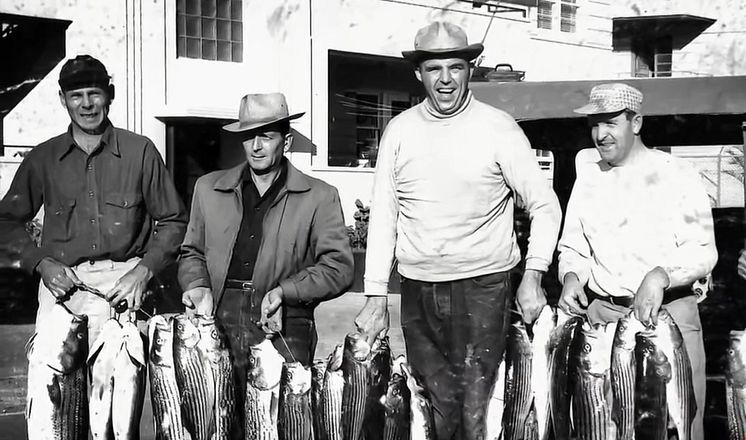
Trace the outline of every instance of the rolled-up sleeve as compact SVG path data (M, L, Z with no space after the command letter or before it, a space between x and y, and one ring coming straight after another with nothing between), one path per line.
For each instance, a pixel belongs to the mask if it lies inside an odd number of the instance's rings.
M508 185L522 198L531 221L529 241L525 264L525 268L546 272L552 260L553 253L556 247L561 221L561 209L556 195L551 187L551 183L542 173L537 161L535 154L522 130L514 121L510 125L500 143L509 147L509 154L500 154L499 162Z
M179 247L184 237L187 219L186 210L161 157L153 144L149 142L145 147L143 169L143 180L142 185L144 198L148 212L156 222L154 232L146 247L141 263L150 269L153 273L157 273L175 261L179 251Z
M314 264L303 269L289 278L282 280L279 284L283 291L283 301L290 306L330 299L340 295L352 284L354 273L354 265L352 253L347 235L338 191L334 188L325 190L324 197L317 207L310 230L310 237L311 247L314 257Z
M202 187L203 189L202 179L198 179L193 196L192 200L190 217L183 243L180 248L178 270L178 280L181 288L185 291L200 287L211 288L211 283L206 263L205 252L205 219L201 199Z
M397 235L397 225L399 209L395 186L395 173L396 153L399 147L395 121L391 122L387 128L379 145L370 209L370 218L368 230L366 261L366 269L364 277L364 293L369 296L384 296L388 294L388 281L394 257Z

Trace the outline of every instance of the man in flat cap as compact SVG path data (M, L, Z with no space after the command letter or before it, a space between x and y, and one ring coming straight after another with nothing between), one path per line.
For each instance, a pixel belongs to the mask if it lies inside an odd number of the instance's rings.
M88 315L88 342L93 345L104 322L114 313L112 307L126 303L129 312L139 309L147 284L152 277L175 260L186 226L187 214L160 155L149 138L113 126L108 117L114 91L106 67L98 60L86 54L66 61L59 75L59 99L72 121L67 131L34 147L25 158L15 175L8 192L0 203L0 235L10 252L19 252L21 267L30 273L37 272L41 278L38 294L37 328L47 322L57 302L62 302L71 312ZM44 209L43 231L40 248L36 246L24 229L25 223L32 219L43 205ZM29 425L30 438L48 438L34 426ZM29 384L29 399L42 396L33 396L35 385ZM94 295L89 290L99 290L105 298ZM60 344L66 335L60 334Z
M590 91L590 103L574 111L587 115L595 150L581 150L576 157L577 178L568 203L565 222L559 245L559 275L564 287L558 305L570 314L586 314L591 323L611 323L632 312L635 318L645 324L656 323L660 308L667 310L681 330L692 369L697 408L691 428L691 437L679 435L679 438L703 439L702 417L705 407L705 354L698 308L698 297L692 287L694 282L710 273L718 259L709 199L696 170L687 163L664 152L645 147L640 135L643 121L641 110L643 95L639 90L623 83L599 84Z
M413 50L402 53L414 66L416 77L422 82L428 99L394 118L387 126L380 143L372 197L365 276L366 303L354 322L370 340L388 327L387 283L394 256L402 279L401 292L401 321L407 348L407 358L416 375L427 390L433 405L437 439L451 439L455 434L464 438L483 438L485 413L490 391L501 358L514 299L525 322L533 322L547 302L540 282L550 263L558 235L561 216L558 200L539 168L536 157L522 130L510 116L473 98L468 85L473 66L469 63L483 51L482 44L469 44L461 27L445 22L435 22L417 31ZM511 274L521 261L513 220L515 195L520 197L531 218L530 240L522 279L516 289Z
M296 169L284 156L294 142L289 123L304 113L290 114L283 93L247 94L240 102L239 121L223 128L241 137L246 160L234 168L212 172L199 178L195 186L188 229L181 250L179 269L179 282L184 290L183 301L187 307L205 315L215 315L218 326L226 337L234 362L238 417L232 438L242 438L246 376L250 347L258 344L268 337L288 362L296 360L307 366L313 361L317 338L313 311L319 303L343 294L353 281L353 257L347 236L337 189Z

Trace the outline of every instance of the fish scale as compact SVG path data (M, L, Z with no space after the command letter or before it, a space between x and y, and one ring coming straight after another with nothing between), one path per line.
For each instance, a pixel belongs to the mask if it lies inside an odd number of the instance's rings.
M345 382L343 393L342 419L343 435L344 440L359 440L363 438L363 423L367 398L371 384L370 371L371 366L370 353L371 349L360 333L351 333L346 336L342 364L341 366Z
M383 440L408 440L410 428L410 394L405 379L401 374L393 373L388 385L386 395L381 398L382 403L385 409L385 420L383 434Z
M369 390L366 405L363 427L364 435L366 440L381 440L383 436L383 430L385 422L385 410L380 400L386 393L391 373L391 365L392 361L388 335L378 341L372 352Z
M506 369L505 392L505 408L503 418L503 431L505 440L510 440L523 438L523 433L530 410L532 401L531 378L532 360L533 354L530 340L523 322L519 320L511 324L509 331L505 357Z
M635 336L637 332L644 329L643 325L630 314L618 321L612 349L611 374L612 384L612 393L614 397L614 405L612 413L612 418L617 426L619 439L634 439L634 396L636 376L635 351L636 340Z
M729 335L729 347L727 352L726 385L726 401L729 431L729 436L730 440L743 440L746 436L746 344L744 340L744 331L731 331Z
M410 394L410 440L433 440L435 437L432 405L426 394L425 390L417 381L408 365L409 364L403 363L401 369L406 379L406 384Z
M261 343L251 347L248 359L247 379L245 399L245 435L248 440L278 440L278 406L282 367L284 359L275 348L269 339L265 339Z
M245 431L247 439L252 440L278 440L277 422L272 416L274 406L273 399L276 398L273 391L269 390L260 390L247 383L245 406L246 418Z
M343 348L340 344L329 356L325 369L322 387L319 399L319 403L317 411L314 415L318 420L318 429L316 433L318 440L342 440L343 436L342 419L343 397L345 381L341 367L343 352Z
M150 344L149 355L149 366L148 370L150 383L151 401L154 418L154 424L156 440L184 440L183 424L178 386L176 380L173 352L173 327L170 320L161 315L155 315L148 324L148 332Z
M282 376L280 388L280 400L278 420L278 431L280 440L313 440L313 418L311 412L310 392L311 384L311 377L310 370L298 362L283 364Z
M671 366L665 355L658 347L655 340L655 334L646 332L637 334L635 351L637 378L635 386L635 440L667 440L668 415L666 397L666 384L671 378Z
M208 408L212 408L214 402L210 388L208 373L199 351L196 346L200 334L197 329L186 316L177 316L174 320L174 358L176 370L176 377L182 403L182 416L185 427L193 440L209 440L214 428L214 424L212 414L208 414Z
M197 326L200 337L197 346L202 357L207 375L206 383L209 390L209 402L206 413L214 427L213 440L227 439L230 435L235 414L235 389L233 379L233 368L229 352L213 318L197 315Z

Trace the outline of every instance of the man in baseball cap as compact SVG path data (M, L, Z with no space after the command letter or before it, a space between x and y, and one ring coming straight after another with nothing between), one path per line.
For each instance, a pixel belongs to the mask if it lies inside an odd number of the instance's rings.
M485 413L505 342L513 300L525 321L534 323L547 301L540 282L551 261L562 214L556 196L542 174L527 138L511 116L474 98L469 89L472 61L483 51L482 43L468 43L466 32L454 23L436 21L417 31L413 50L402 51L403 57L411 62L427 98L420 104L398 115L387 126L380 142L374 180L366 260L365 285L366 303L354 321L359 330L371 340L388 328L387 296L389 275L395 255L403 281L401 287L401 316L409 366L428 392L433 406L436 439L485 438ZM520 285L513 279L514 269L522 262L515 236L513 216L515 193L523 200L531 216L530 241Z
M689 358L697 407L696 413L684 414L684 424L677 427L680 438L686 437L691 427L691 438L701 440L703 436L702 418L705 404L705 355L697 304L705 296L696 294L692 284L710 273L718 259L709 199L698 174L689 164L664 152L646 147L641 138L643 93L623 82L596 85L591 89L589 103L574 111L587 115L593 141L600 158L590 159L592 150L581 150L576 157L576 180L568 203L564 227L559 245L559 275L564 287L558 305L569 314L586 314L591 324L608 324L628 315L645 324L669 325L671 317L681 331ZM623 437L632 434L620 431Z
M317 338L313 310L322 301L336 297L345 292L352 282L354 273L352 253L347 236L337 189L298 170L284 155L290 149L293 139L289 122L304 115L290 112L284 95L280 93L247 94L241 100L237 121L222 128L241 137L246 160L232 169L216 171L199 178L195 186L190 220L179 261L179 281L184 291L182 300L190 312L213 315L227 342L234 362L237 406L232 438L243 438L244 400L250 348L269 338L287 362L298 361L307 366L313 362Z

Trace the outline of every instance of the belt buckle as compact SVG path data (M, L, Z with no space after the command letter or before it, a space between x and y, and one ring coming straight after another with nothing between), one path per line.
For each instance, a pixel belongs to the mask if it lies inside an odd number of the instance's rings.
M242 282L241 285L242 290L252 290L253 288L253 282L249 281L250 282Z

